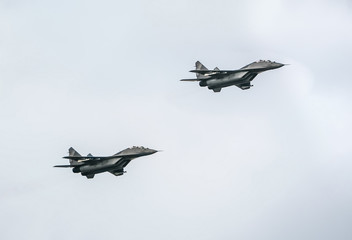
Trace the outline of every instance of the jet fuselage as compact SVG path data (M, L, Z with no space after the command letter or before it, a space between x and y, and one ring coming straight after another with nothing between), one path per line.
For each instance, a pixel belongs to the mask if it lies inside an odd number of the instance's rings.
M222 88L234 85L244 90L251 88L250 82L260 73L269 70L275 69L284 66L284 64L274 62L270 61L266 61L260 60L260 61L249 64L237 70L221 70L217 68L213 70L209 70L202 64L198 60L196 63L196 69L189 71L196 73L197 77L196 79L183 79L180 81L199 81L199 85L202 87L207 87L215 92L220 92Z
M62 157L70 160L70 165L58 165L54 167L70 167L74 173L81 173L82 176L86 176L88 178L93 178L95 174L101 173L107 171L117 176L121 175L125 173L124 169L130 161L136 158L153 154L158 151L152 149L141 147L132 147L119 152L111 156L106 156L102 157L96 156L92 156L90 153L86 156L82 156L72 148L69 149L70 156Z
M248 82L252 80L256 75L256 74L252 77L253 74L249 74L245 72L238 72L240 73L235 73L219 78L211 78L208 80L204 80L199 83L200 86L206 86L210 89L222 88L230 86L237 84Z

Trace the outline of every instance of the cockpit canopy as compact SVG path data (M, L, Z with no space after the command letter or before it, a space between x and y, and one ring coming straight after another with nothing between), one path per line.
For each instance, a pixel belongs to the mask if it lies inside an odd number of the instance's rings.
M265 60L260 60L256 63L264 63L262 62L271 63L275 63L275 61Z
M140 149L144 150L149 149L142 146L134 146L130 149Z

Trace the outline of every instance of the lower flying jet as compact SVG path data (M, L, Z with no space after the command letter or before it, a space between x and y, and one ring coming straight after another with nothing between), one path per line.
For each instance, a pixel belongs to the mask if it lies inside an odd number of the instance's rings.
M265 71L274 69L279 68L285 65L285 64L278 63L270 61L266 61L260 60L260 61L249 64L237 70L221 70L217 67L213 70L209 70L202 64L198 60L196 63L196 69L189 71L196 73L197 79L183 79L180 81L199 81L199 85L202 87L207 87L215 92L220 92L222 88L234 85L244 90L248 89L254 85L249 84L258 74Z
M57 165L53 167L72 168L73 173L81 173L82 176L86 176L88 178L94 178L95 174L101 173L107 171L117 176L123 175L125 173L124 168L128 165L130 161L136 158L153 154L159 151L155 150L142 147L136 147L128 148L117 153L111 156L103 156L105 157L98 156L94 156L90 154L86 156L82 156L75 150L71 147L69 150L69 156L65 156L64 159L69 159L70 165Z

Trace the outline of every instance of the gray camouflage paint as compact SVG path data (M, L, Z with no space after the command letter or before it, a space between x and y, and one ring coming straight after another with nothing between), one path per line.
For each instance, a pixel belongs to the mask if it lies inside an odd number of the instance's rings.
M76 150L71 147L69 150L69 155L62 158L69 159L70 165L57 165L53 167L67 167L72 168L73 173L81 173L82 176L86 176L88 178L94 178L95 174L106 172L109 172L117 176L123 175L125 173L124 169L128 164L132 160L139 157L153 154L157 152L157 150L142 147L138 147L134 146L134 147L123 150L111 156L94 156L90 154L86 156L81 156Z
M221 70L217 67L213 70L209 70L202 64L198 60L196 63L196 70L189 71L196 73L197 79L183 79L180 81L199 81L199 85L202 87L207 87L215 92L220 92L222 88L235 85L243 90L248 89L254 85L249 84L258 74L265 71L280 68L286 64L276 63L276 62L260 60L247 65L238 70Z

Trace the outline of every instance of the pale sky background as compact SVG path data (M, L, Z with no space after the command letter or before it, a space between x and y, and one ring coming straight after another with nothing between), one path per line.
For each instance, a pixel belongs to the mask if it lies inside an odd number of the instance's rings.
M352 141L351 75L352 61L352 5L351 1L285 0L194 1L184 0L172 1L52 0L0 0L0 153L1 157L0 192L0 239L97 239L210 240L214 239L273 240L347 240L352 239ZM72 146L82 154L109 155L136 144L164 151L135 161L126 166L127 174L117 177L107 173L97 175L91 181L66 169L55 169L53 165L66 164L67 149ZM246 91L232 86L217 94L194 83L178 82L182 78L191 78L195 75L189 72L197 59L210 68L236 69L259 59L267 59L291 65L261 74L253 81L254 87Z

